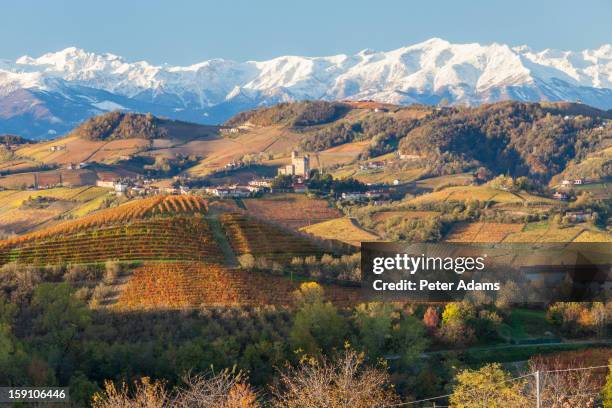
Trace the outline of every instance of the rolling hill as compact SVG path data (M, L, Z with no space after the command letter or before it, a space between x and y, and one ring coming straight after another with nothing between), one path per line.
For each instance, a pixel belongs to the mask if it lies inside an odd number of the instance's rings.
M171 168L171 172L158 175L164 178L182 173L191 177L205 177L223 170L227 164L243 160L262 166L266 174L274 173L277 167L287 164L292 149L311 153L313 166L341 177L351 176L368 183L390 183L397 178L402 182L473 171L482 166L494 174L525 175L544 183L567 176L600 179L609 176L612 123L609 112L576 103L529 104L516 102L503 102L472 108L443 108L420 105L402 106L369 102L347 102L304 101L259 108L238 114L222 126L206 126L159 118L152 115L112 112L87 120L63 138L48 142L14 146L0 161L0 172L10 175L46 170L57 173L55 167L84 162L111 165L115 175L144 174L149 169ZM385 161L383 168L376 171L360 169L369 160ZM23 180L10 183L13 188Z
M160 196L130 201L130 202L16 237L0 241L0 266L10 264L42 268L65 267L69 265L103 265L108 261L125 265L124 274L99 282L93 305L97 307L116 307L122 309L173 309L191 307L222 305L236 305L291 304L292 293L300 284L285 277L268 275L264 272L256 272L231 265L237 255L250 254L257 259L264 259L285 265L295 256L322 256L325 252L322 242L239 214L210 212L207 201L194 196ZM357 299L356 290L328 286L330 296L340 303L353 302Z

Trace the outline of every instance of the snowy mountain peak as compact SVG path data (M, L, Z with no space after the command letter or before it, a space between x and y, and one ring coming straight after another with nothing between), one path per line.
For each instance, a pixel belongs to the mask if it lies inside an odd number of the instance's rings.
M546 50L537 51L526 46L510 47L505 44L454 44L439 38L433 38L419 43L384 52L367 49L352 55L342 54L324 57L280 56L271 60L239 62L220 59L212 59L187 66L155 65L144 61L130 62L115 54L98 54L74 47L36 57L25 56L14 61L0 60L0 105L16 90L42 91L69 100L66 104L78 103L87 112L99 112L103 107L122 106L129 110L148 110L179 117L197 121L220 121L239 110L286 100L309 99L370 99L394 103L418 103L434 104L444 99L452 103L477 104L507 99L530 101L549 100L578 100L605 109L612 108L612 44L605 44L596 49L580 51Z

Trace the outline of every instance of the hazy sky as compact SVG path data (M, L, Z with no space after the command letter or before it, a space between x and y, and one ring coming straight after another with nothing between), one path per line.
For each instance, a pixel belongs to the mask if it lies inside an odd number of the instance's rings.
M154 63L189 64L212 58L222 58L238 60L259 60L287 54L315 56L357 52L362 49L388 50L415 43L433 37L439 37L454 42L507 43L511 45L527 44L535 49L552 48L577 50L612 43L612 0L406 0L400 1L362 0L215 0L105 0L96 2L80 0L1 0L0 5L0 58L12 59L25 54L33 56L73 46L96 52L111 52L133 60L147 60Z

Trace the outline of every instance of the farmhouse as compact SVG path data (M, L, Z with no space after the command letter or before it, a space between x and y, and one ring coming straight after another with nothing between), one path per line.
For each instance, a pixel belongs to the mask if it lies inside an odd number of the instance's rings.
M553 194L553 198L559 200L567 200L569 199L569 195L565 193L557 191Z
M63 145L53 145L48 149L52 152L58 151L65 150L66 147Z
M422 157L418 155L402 153L398 151L398 156L400 160L416 160L421 158Z

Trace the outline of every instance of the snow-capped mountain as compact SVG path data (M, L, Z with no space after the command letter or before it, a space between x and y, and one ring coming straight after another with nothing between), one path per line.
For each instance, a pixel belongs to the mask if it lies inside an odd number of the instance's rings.
M339 55L327 57L285 56L266 61L238 62L216 59L188 66L153 65L143 61L131 62L112 54L94 54L73 47L36 58L25 56L14 61L0 60L0 133L10 132L32 137L48 137L65 132L81 120L104 111L119 109L151 112L155 114L202 123L218 123L239 111L257 106L298 99L370 99L401 104L418 103L435 104L445 99L451 103L466 103L472 105L506 99L529 101L550 100L580 100L584 103L604 109L612 109L612 45L608 44L597 49L578 52L550 50L536 52L525 46L512 48L502 44L453 44L440 39L432 39L421 43L386 52L364 50L355 55Z

